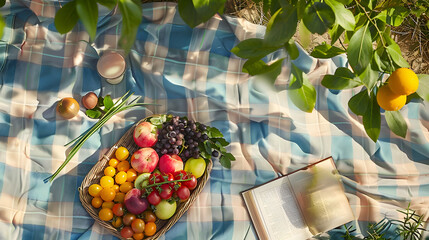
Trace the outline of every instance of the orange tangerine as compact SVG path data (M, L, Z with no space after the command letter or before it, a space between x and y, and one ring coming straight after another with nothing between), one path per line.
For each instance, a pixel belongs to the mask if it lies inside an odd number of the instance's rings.
M409 95L417 91L419 84L419 80L417 75L411 69L405 68L398 68L391 74L388 80L388 85L391 90L398 95Z
M391 91L389 87L386 85L382 85L378 90L376 98L377 98L377 102L381 108L382 108L387 111L396 111L401 109L405 104L407 99L406 95L399 95Z

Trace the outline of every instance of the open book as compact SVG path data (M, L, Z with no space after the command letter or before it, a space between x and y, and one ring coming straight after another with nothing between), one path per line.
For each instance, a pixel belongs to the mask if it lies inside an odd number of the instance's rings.
M298 240L307 239L319 233L327 231L351 221L355 219L343 187L332 157L329 157L318 162L248 190L241 192L254 226L258 235L261 240L284 240L282 239Z

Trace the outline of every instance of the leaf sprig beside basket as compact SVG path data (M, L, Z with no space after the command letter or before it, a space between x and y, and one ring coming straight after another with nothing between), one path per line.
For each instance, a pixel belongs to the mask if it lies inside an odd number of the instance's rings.
M78 137L65 145L66 146L74 144L71 150L68 154L65 160L61 166L50 176L43 181L46 182L52 182L56 177L64 168L68 163L75 155L88 139L96 132L113 116L118 113L132 108L142 106L151 105L147 103L140 103L138 102L141 97L135 98L128 103L134 93L130 93L129 91L125 94L114 103L113 102L110 97L104 99L105 103L105 113L96 117L101 117L93 126Z

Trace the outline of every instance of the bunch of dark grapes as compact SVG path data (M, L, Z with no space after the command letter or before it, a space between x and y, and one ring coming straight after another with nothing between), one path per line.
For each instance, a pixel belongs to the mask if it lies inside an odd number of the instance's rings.
M159 156L166 154L178 154L184 161L191 157L198 158L200 153L198 146L200 142L203 142L209 138L205 133L207 127L203 124L198 123L191 120L186 120L185 118L181 118L175 115L170 121L164 122L162 128L159 133L158 137L158 141L154 147Z

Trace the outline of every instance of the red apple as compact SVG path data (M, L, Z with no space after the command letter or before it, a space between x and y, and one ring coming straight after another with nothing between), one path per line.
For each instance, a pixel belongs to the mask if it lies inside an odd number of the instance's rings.
M137 172L142 173L149 173L153 172L157 165L159 160L159 156L158 155L154 149L147 147L149 148L142 148L134 152L131 158L131 165Z
M177 171L183 170L183 162L179 155L173 154L165 154L160 158L159 163L159 168L161 172L166 173L173 173Z
M151 147L155 145L157 141L158 137L158 131L156 126L148 122L141 122L135 127L133 135L134 140L136 144L140 147Z
M148 208L149 204L146 198L142 198L142 195L141 190L137 189L138 188L134 188L129 191L126 194L124 199L124 203L126 207L129 212L137 215L142 213Z

